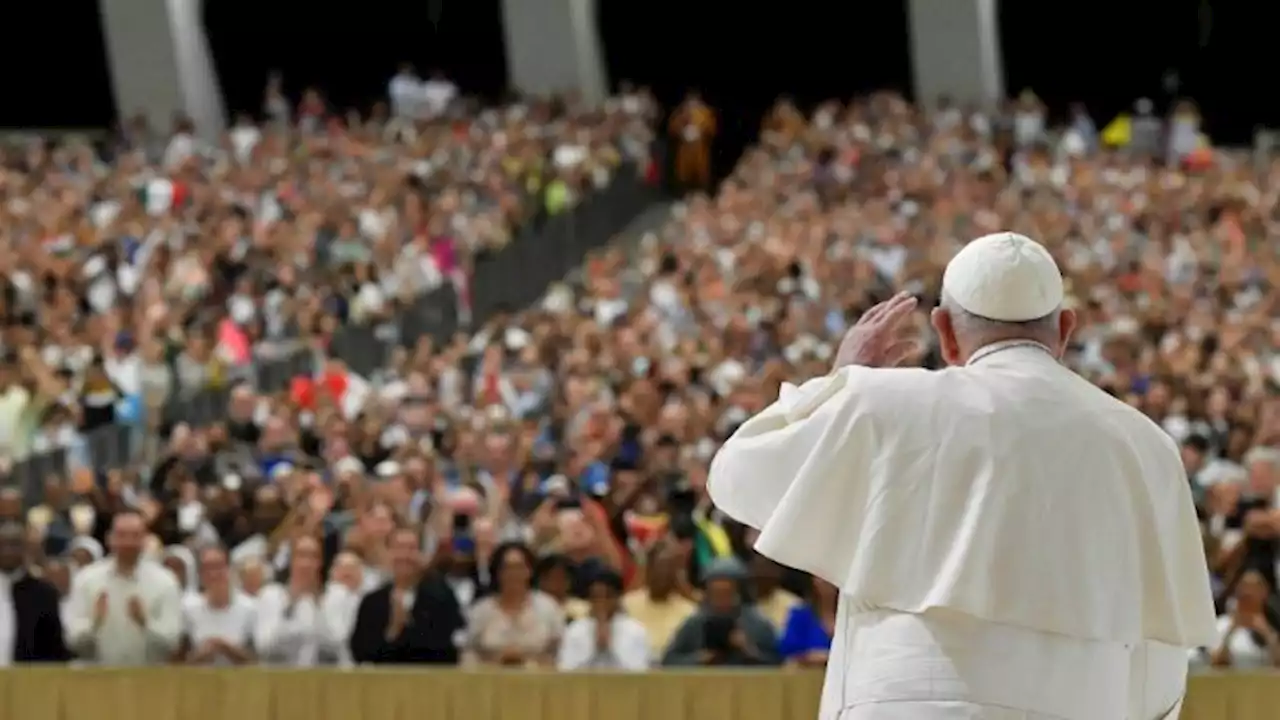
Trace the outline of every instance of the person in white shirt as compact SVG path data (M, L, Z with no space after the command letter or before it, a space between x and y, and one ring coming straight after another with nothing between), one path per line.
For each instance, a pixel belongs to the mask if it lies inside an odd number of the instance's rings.
M398 72L390 81L388 87L388 95L394 116L401 119L410 120L416 119L419 115L423 104L423 84L412 64L406 64L401 66Z
M1263 574L1255 569L1248 569L1240 576L1228 609L1217 621L1218 640L1215 644L1201 651L1207 653L1209 664L1217 668L1249 669L1272 668L1280 666L1280 634L1268 616L1266 605L1270 588Z
M228 137L236 162L243 164L250 162L254 151L262 138L262 132L248 115L240 115L237 119L236 124L229 130Z
M969 719L1144 720L1178 717L1185 687L1188 649L1212 643L1217 634L1201 534L1177 443L1146 416L1087 382L1060 363L1075 323L1056 262L1046 249L1025 236L1004 232L970 241L947 265L932 322L947 370L898 368L918 351L902 326L916 308L916 299L903 293L869 310L843 338L831 373L797 387L784 384L778 401L739 427L713 459L707 490L719 510L761 531L755 547L761 554L829 581L841 592L820 715L823 720Z
M312 536L301 536L292 542L289 575L287 583L267 585L259 595L253 645L264 663L306 667L317 665L328 655L336 656L335 647L340 640L333 636L320 605L322 549L320 542Z
M134 510L115 514L107 540L111 555L82 569L73 578L67 628L68 642L80 658L103 665L134 666L166 663L178 647L182 629L181 595L177 581L169 571L158 563L141 557L147 533L144 518Z
M193 664L240 665L253 662L252 637L255 619L255 601L233 589L227 554L221 547L210 547L201 551L198 558L201 592L189 592L183 600L184 625L187 642L186 663Z
M256 598L266 584L268 569L260 557L250 556L233 565L236 575L236 583L239 591L251 598Z
M364 568L358 557L351 553L345 552L337 556L330 571L330 577L322 599L322 611L334 639L338 641L338 663L345 666L352 664L348 642L355 622L361 599L365 591L365 577Z
M557 667L562 670L610 669L632 671L643 671L649 668L649 639L643 624L622 612L620 600L623 587L622 578L614 571L605 569L594 575L588 587L590 614L571 623L566 630L558 652Z
M445 112L458 97L458 87L450 81L441 72L437 71L432 73L431 77L421 85L420 96L425 107L425 112L428 117L437 117Z

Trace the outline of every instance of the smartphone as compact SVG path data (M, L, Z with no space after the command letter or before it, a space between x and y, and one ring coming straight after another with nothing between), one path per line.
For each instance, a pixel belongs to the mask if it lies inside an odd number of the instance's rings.
M735 621L733 617L713 616L707 619L704 626L703 641L705 649L715 652L728 652L730 648L730 637L735 627Z
M472 519L470 515L462 514L455 514L453 520L453 531L455 536L470 536L472 524Z

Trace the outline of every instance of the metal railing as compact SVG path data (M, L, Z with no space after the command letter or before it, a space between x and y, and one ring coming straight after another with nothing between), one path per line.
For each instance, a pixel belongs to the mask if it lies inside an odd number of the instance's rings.
M413 347L424 335L446 343L462 328L459 318L460 299L456 287L448 282L399 309L391 321L366 325L353 324L340 328L322 351L301 341L291 346L258 348L244 375L233 375L219 386L173 393L159 417L132 423L112 423L81 434L78 445L31 454L12 465L8 473L8 483L22 488L28 503L37 503L49 478L62 478L73 465L84 465L100 472L157 461L159 434L180 423L200 428L225 420L230 393L238 381L247 381L260 392L272 394L287 391L295 377L313 375L325 355L342 360L353 372L367 377L386 366L395 347ZM581 264L589 251L603 246L657 198L657 191L644 183L632 167L624 167L612 183L569 211L545 217L523 231L500 251L477 259L470 284L472 325L481 326L501 310L525 308L538 300L550 284L561 279Z
M472 307L475 319L482 323L501 310L515 311L529 306L537 301L551 284L564 278L572 270L581 265L589 252L605 245L635 218L658 199L658 191L646 183L633 165L625 165L609 185L569 211L543 218L500 252L477 258L471 283L474 288Z

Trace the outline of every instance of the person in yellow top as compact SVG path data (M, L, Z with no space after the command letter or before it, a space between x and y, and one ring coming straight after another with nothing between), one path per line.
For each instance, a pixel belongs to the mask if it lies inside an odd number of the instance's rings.
M649 552L645 570L645 586L628 592L622 599L622 607L627 614L637 620L645 627L654 660L660 658L677 630L697 609L697 603L685 594L691 591L686 587L682 589L680 574L686 560L674 543L658 541Z
M788 616L792 609L802 603L802 599L781 587L783 568L775 562L759 554L752 557L749 567L750 581L752 585L756 608L780 633L785 627Z
M566 210L570 206L571 196L569 187L563 179L556 178L547 185L544 199L547 215L556 215Z
M669 131L675 147L675 175L682 191L708 190L711 183L711 146L717 128L716 113L703 102L698 92L690 92L677 110L673 113L669 123Z

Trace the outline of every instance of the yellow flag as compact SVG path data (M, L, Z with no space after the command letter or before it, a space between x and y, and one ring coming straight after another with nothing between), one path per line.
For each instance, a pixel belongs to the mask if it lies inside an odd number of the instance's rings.
M1115 147L1123 147L1129 145L1131 138L1131 121L1129 115L1125 114L1120 114L1103 129L1101 133L1101 139L1104 145Z

